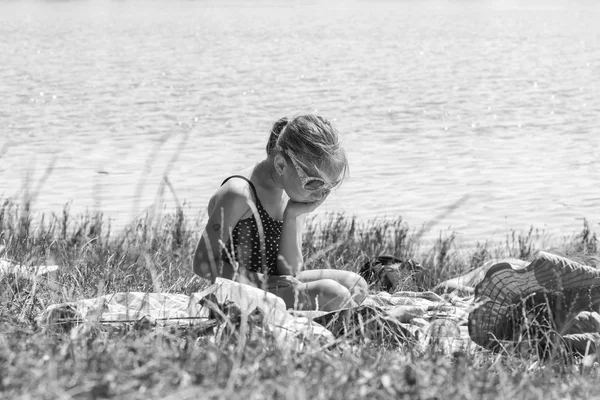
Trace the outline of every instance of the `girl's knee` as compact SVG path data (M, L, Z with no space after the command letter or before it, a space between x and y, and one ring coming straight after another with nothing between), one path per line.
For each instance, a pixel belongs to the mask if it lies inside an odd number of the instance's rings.
M368 284L365 279L358 274L350 271L344 271L346 272L341 283L349 290L352 297L355 302L359 304L365 299L368 294Z
M367 297L368 293L368 284L364 278L357 274L353 273L356 277L355 282L350 291L354 300L359 304Z
M328 311L356 305L349 289L335 280L331 279L323 279L313 283L311 292L317 295L319 304L318 305L320 309Z
M347 297L351 295L350 290L346 287L337 281L333 279L323 279L316 282L320 291L324 293L328 293L333 295L343 297Z

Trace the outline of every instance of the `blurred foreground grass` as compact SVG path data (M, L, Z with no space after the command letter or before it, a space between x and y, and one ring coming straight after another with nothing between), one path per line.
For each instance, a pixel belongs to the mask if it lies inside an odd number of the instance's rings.
M422 351L408 343L400 348L391 348L380 343L357 344L351 342L325 350L309 343L302 352L279 346L268 336L251 338L241 346L234 341L213 341L192 327L186 329L141 331L126 327L82 330L62 333L44 331L34 320L48 305L120 291L166 292L190 294L206 286L207 282L194 276L191 270L191 259L203 225L200 219L188 219L184 210L161 214L160 219L146 217L136 221L120 232L113 232L101 214L71 216L67 206L61 215L46 215L34 224L29 207L6 201L0 206L0 256L23 265L59 265L54 284L29 280L13 274L0 275L0 396L4 398L90 399L103 398L168 398L175 399L210 398L290 398L294 399L339 398L475 399L600 398L599 374L594 354L584 359L559 357L543 360L535 355L494 355L483 350L447 355L434 350ZM407 283L407 290L428 289L442 281L477 267L492 258L513 257L529 260L540 249L553 250L596 266L600 250L594 230L584 222L581 232L550 239L533 227L528 233L509 232L503 242L461 246L452 232L442 233L437 241L427 244L420 241L418 232L399 219L384 219L361 222L344 215L330 215L325 218L309 220L304 239L307 268L336 268L358 271L365 261L380 254L412 259L422 264L424 272Z

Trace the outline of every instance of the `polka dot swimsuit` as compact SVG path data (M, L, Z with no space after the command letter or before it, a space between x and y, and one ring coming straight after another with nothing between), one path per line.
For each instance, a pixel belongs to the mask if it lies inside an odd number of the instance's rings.
M222 184L233 178L240 178L245 180L251 187L256 203L255 203L263 233L264 239L264 243L260 234L259 225L254 215L239 221L233 229L231 237L222 253L222 259L227 261L232 264L231 255L235 255L235 261L238 261L240 266L252 272L263 272L263 260L269 275L278 275L277 268L277 260L279 249L279 242L283 225L283 221L274 220L263 207L258 197L255 187L251 181L242 176L236 175L227 178Z

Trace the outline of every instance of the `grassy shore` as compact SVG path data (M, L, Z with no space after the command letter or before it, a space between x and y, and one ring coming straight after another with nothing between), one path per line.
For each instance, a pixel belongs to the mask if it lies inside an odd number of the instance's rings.
M61 215L47 215L33 225L30 208L6 201L0 207L0 257L25 265L59 265L54 282L34 281L12 274L0 275L0 398L90 399L103 398L145 399L150 398L190 399L201 398L262 398L321 399L336 398L478 399L599 398L600 388L596 356L541 359L535 355L494 354L481 350L468 353L442 354L434 349L422 352L408 344L401 348L392 348L381 343L358 344L351 342L326 350L309 345L301 352L279 346L268 336L252 338L241 346L231 341L214 341L192 327L170 331L158 330L141 331L128 327L79 330L68 332L47 332L36 324L36 316L50 304L71 301L117 291L158 291L190 294L206 286L207 282L194 276L191 270L191 258L202 227L201 219L189 220L183 210L163 214L160 220L142 219L115 233L101 215L71 216L67 207ZM360 222L343 215L331 215L326 218L308 222L304 240L308 268L336 268L358 271L365 261L380 254L388 254L421 262L424 272L411 278L409 289L428 289L440 282L482 265L486 260L509 256L528 260L540 249L552 249L596 264L600 249L594 230L585 222L581 231L559 238L547 238L541 231L508 232L504 241L496 243L479 243L470 247L461 246L451 232L442 233L436 242L427 244L420 240L419 227L409 227L400 218Z

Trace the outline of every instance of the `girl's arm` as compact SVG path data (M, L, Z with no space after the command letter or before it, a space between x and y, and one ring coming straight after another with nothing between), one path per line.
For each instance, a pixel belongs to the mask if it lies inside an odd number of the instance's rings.
M301 271L303 263L302 248L302 237L305 214L295 215L292 213L287 213L287 207L284 213L282 231L279 246L279 250L277 262L278 271L280 275L295 275Z
M223 259L222 254L223 247L227 244L234 227L248 209L248 199L249 193L247 185L229 182L220 188L210 201L209 208L209 217L195 252L193 263L194 273L214 283L217 277L232 279L259 287L262 281L260 274L253 273L242 269L238 272L228 259Z
M321 205L328 195L328 192L321 200L311 203L304 203L289 201L284 212L282 233L280 238L279 251L277 263L278 270L281 275L295 275L302 270L303 265L302 246L302 237L305 218L307 213L311 212Z

